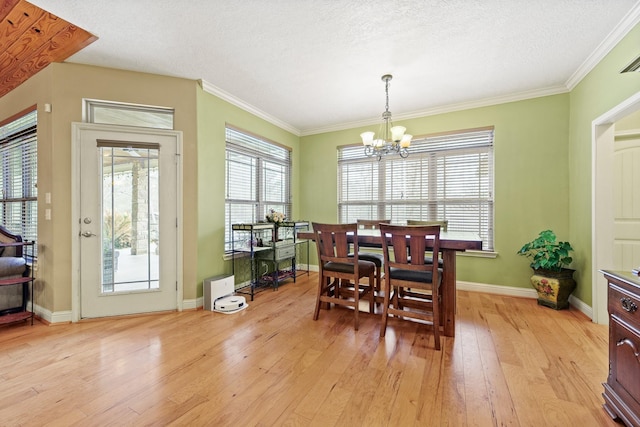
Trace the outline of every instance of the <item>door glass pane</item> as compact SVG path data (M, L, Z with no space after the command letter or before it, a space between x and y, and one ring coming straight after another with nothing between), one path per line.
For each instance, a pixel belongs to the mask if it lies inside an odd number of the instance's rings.
M109 293L153 290L159 288L159 269L158 258L160 247L159 224L158 149L115 147L100 147L102 162L102 246L102 294Z

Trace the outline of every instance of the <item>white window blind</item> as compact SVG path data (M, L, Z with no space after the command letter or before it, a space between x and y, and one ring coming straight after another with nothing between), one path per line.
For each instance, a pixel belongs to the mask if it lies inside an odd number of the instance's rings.
M22 236L23 240L30 240L37 241L37 119L37 112L34 110L0 128L0 223L11 232ZM34 245L34 256L37 249L37 245Z
M403 223L407 220L448 220L448 231L465 231L477 233L482 240L484 250L493 250L493 228L494 208L493 195L494 179L493 156L493 128L483 129L429 137L412 141L409 158L403 159L396 155L385 156L379 161L365 156L362 146L340 147L338 155L338 205L340 222L354 222L358 219L390 219L395 223Z
M231 250L231 225L238 223L253 223L264 220L270 209L284 213L287 219L291 219L290 186L291 162L290 151L274 143L229 127L226 129L225 220L225 250Z

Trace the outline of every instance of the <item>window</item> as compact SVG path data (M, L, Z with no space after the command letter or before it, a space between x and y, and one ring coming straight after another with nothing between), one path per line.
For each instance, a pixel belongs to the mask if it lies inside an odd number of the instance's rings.
M83 111L84 121L90 123L121 125L143 127L158 129L174 129L174 110L171 108L122 103L118 102L101 101L89 99L84 99L83 106Z
M267 213L271 209L284 213L287 218L291 218L290 187L291 163L289 150L277 144L227 126L226 130L225 219L225 250L231 250L231 225L238 223L254 223L258 221L264 221Z
M37 240L37 111L33 110L10 122L0 126L0 223L11 232L22 236L23 240ZM37 252L37 245L34 245L34 256Z
M407 219L426 220L448 220L448 231L475 232L482 238L484 250L493 251L493 183L494 179L493 162L493 128L485 128L428 137L412 141L409 158L403 159L396 155L385 156L379 161L364 155L362 146L340 147L338 155L338 205L340 222L354 222L358 219L391 218L394 223L404 223Z

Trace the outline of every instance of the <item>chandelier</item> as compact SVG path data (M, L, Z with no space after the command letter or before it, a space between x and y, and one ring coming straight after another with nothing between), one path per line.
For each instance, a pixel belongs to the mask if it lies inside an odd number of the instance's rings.
M386 101L385 110L382 115L383 122L380 126L378 137L375 139L375 132L371 131L365 132L360 135L363 143L366 155L370 157L376 156L379 162L383 156L390 154L397 154L404 158L408 157L409 153L408 149L413 135L405 134L406 128L402 126L393 126L392 115L389 109L389 83L392 78L391 74L384 74L381 79L385 82L385 87Z

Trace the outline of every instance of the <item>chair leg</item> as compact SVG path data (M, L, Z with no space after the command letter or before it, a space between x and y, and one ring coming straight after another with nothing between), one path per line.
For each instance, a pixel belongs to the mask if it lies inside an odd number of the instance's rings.
M375 280L374 282L374 273L372 273L369 277L369 313L373 314L375 311L374 304L375 306L376 286L379 286L379 281Z
M432 304L433 324L434 334L435 350L441 350L440 335L440 328L439 321L440 317L439 314L440 310L439 303L439 294L436 288L432 293ZM434 289L435 287L438 285L434 285Z
M381 290L381 275L382 277L381 271L382 267L377 267L376 265L376 276L375 281L374 298L380 294ZM376 305L380 304L376 298Z
M354 299L355 303L354 310L354 329L357 331L359 327L359 279L356 279L354 283Z
M386 286L383 305L382 321L381 323L380 336L381 338L385 337L386 330L387 326L388 315L388 311L390 300L391 286L388 279L386 282Z
M320 272L319 276L319 280L317 292L316 304L313 317L313 320L317 320L319 316L320 307L321 303L321 296L325 287L324 281L325 282L324 278ZM327 282L328 284L328 279Z
M403 297L403 289L401 286L397 286L399 287L393 293L393 303L394 309L398 310L402 310L401 298ZM402 316L395 314L398 318L402 318Z

